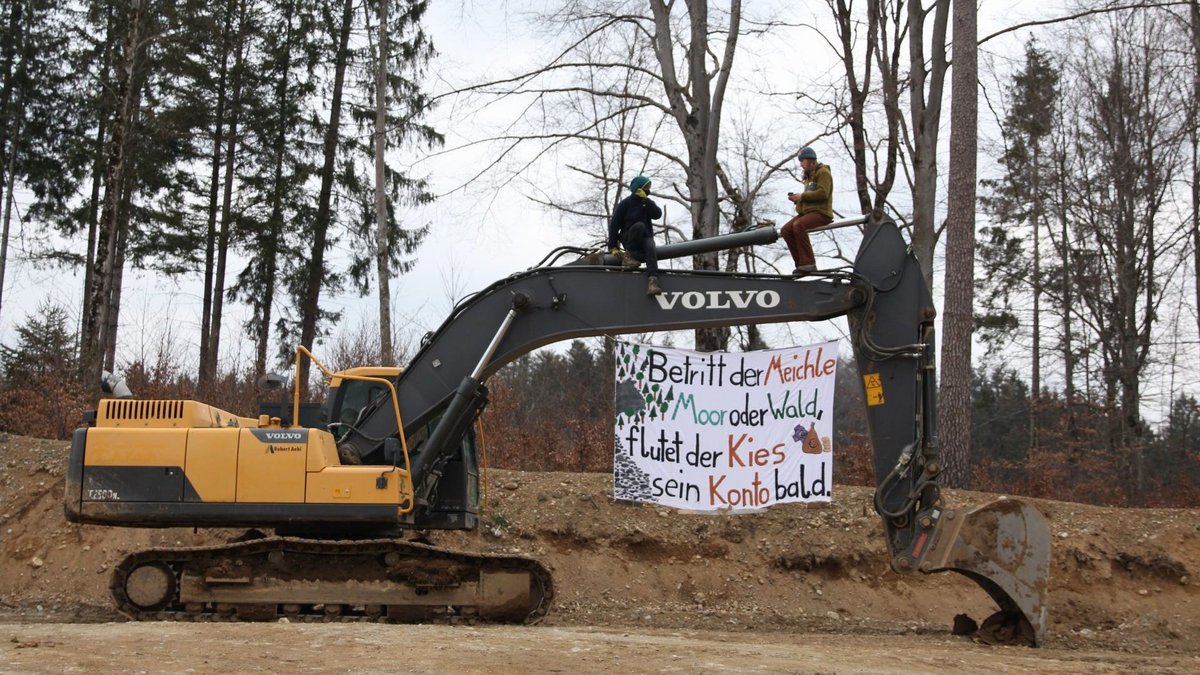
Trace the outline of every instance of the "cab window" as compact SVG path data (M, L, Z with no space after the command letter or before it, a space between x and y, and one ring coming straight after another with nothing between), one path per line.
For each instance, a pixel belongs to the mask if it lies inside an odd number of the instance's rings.
M338 400L332 422L341 424L337 428L339 437L347 432L350 426L355 425L363 409L379 397L389 397L390 394L386 386L380 383L357 380L344 380L339 389Z

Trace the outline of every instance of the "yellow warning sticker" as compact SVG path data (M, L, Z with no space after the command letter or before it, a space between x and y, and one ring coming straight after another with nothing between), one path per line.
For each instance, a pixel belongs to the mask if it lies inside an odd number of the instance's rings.
M879 373L868 373L863 376L865 387L867 406L883 405L884 401L882 381Z

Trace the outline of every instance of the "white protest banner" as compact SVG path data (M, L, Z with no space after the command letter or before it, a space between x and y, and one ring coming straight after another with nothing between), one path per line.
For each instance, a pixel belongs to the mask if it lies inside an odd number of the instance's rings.
M616 354L614 476L614 498L653 503L693 510L754 509L785 502L826 502L831 501L833 406L837 353L835 342L783 349L742 353L705 353L618 342Z

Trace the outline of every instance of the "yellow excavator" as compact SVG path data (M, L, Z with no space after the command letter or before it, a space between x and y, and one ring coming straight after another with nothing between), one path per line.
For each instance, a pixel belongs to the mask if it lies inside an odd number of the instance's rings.
M862 375L877 484L874 506L882 520L893 570L900 572L957 571L982 585L999 608L978 630L986 642L1040 644L1045 636L1050 537L1045 520L1032 506L1012 498L964 510L944 504L939 488L941 461L935 432L934 309L919 266L894 222L838 221L833 226L862 225L865 235L852 267L799 277L729 272L663 270L661 296L646 296L643 276L605 253L567 247L551 253L541 265L502 280L460 302L404 369L366 368L327 372L328 394L313 420L303 423L299 394L294 394L290 412L243 417L189 400L103 399L72 437L64 508L70 521L118 526L247 528L252 535L223 545L155 549L132 553L115 567L110 586L118 611L136 620L338 620L535 622L553 605L553 581L545 566L527 557L467 553L426 545L412 535L432 529L476 529L479 525L479 475L474 423L488 401L485 381L503 365L540 346L575 337L848 317L857 367ZM661 260L774 242L779 233L765 228L659 247Z

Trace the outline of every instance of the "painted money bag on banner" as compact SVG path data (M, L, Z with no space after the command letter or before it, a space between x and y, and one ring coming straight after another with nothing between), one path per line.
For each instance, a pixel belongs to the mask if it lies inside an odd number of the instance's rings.
M617 342L614 396L614 498L705 511L758 509L778 503L830 501L832 484L833 399L837 360L836 342L746 353L699 352Z

